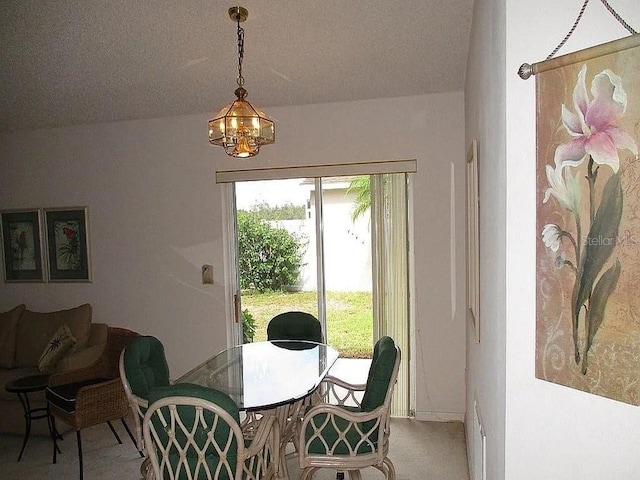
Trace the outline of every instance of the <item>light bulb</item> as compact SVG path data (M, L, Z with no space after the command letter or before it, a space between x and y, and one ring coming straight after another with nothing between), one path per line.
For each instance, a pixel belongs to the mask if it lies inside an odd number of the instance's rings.
M241 157L239 158L244 158L252 155L254 152L249 143L248 138L244 136L240 136L234 150L234 156Z

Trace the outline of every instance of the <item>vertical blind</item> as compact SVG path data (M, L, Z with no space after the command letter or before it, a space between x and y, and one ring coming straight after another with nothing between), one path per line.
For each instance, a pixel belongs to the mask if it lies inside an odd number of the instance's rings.
M409 278L408 259L409 253L407 185L407 175L403 173L376 175L371 177L373 268L374 337L378 339L382 336L387 335L394 339L401 349L402 357L398 374L398 380L392 402L391 411L392 416L407 417L410 411L409 338Z

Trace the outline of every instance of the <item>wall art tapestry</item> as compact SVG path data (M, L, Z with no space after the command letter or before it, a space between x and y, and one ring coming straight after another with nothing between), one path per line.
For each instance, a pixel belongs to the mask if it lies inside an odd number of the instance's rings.
M541 379L632 404L640 405L640 160L638 154L640 140L640 34L610 44L604 49L597 47L561 57L559 67L536 74L537 110L537 296L536 376Z

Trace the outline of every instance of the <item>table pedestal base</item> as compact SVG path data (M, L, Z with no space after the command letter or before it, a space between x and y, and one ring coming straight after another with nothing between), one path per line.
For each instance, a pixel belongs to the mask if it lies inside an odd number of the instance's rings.
M290 441L293 442L296 452L289 453L289 457L297 456L297 447L296 440L298 420L305 404L305 399L286 404L267 410L263 410L248 413L244 425L243 430L247 431L248 428L252 428L251 422L258 421L256 415L267 416L276 416L280 432L280 467L277 474L277 479L289 479L286 449Z

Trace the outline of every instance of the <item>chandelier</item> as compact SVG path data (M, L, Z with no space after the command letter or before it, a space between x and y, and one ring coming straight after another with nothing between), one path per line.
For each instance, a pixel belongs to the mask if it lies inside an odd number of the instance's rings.
M244 51L244 29L240 27L240 23L245 21L248 16L248 10L240 6L228 9L230 19L237 23L238 59L238 72L237 83L238 87L234 92L237 98L231 103L222 108L215 119L209 120L208 125L209 142L214 145L222 146L228 155L241 158L256 156L261 146L275 143L275 124L262 111L253 106L246 100L247 92L244 87L244 79L242 75L242 63Z

